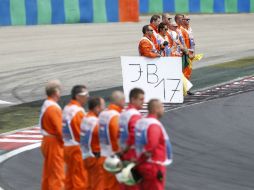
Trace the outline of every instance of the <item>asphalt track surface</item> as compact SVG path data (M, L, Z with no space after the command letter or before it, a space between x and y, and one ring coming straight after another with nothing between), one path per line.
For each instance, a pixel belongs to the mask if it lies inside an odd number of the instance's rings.
M12 102L16 104L43 99L45 81L57 78L63 82L64 86L63 95L68 95L72 86L78 83L83 83L87 85L91 91L113 87L122 86L122 80L120 62L120 56L125 55L138 55L137 46L142 35L141 32L142 25L149 23L149 17L141 17L141 22L135 23L84 24L60 25L2 27L0 29L0 87L0 100ZM198 53L204 53L205 56L203 60L195 64L193 68L203 67L209 65L244 57L251 56L254 54L254 40L252 32L254 29L254 14L230 14L226 15L191 15L191 23L194 33L196 41Z
M171 139L173 146L174 160L173 164L168 168L167 183L167 189L174 190L195 190L199 189L208 190L254 190L254 184L253 178L254 174L254 137L254 129L253 127L254 119L253 115L254 103L253 99L254 91L242 94L214 100L166 112L162 120L166 127ZM40 183L42 160L39 148L31 151L25 152L4 162L0 167L0 183L5 190L40 190Z

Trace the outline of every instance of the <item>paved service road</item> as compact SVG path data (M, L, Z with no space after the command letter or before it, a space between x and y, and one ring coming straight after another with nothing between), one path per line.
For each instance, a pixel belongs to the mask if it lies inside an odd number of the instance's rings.
M253 125L254 121L254 100L253 102L254 91L221 99L217 99L197 105L193 105L166 113L163 119L163 122L167 128L173 143L174 161L173 165L169 167L167 178L167 189L174 190L195 190L199 189L210 190L254 190L254 184L253 178L254 174L254 137L253 139L254 131ZM39 190L42 161L38 148L31 151L23 153L3 163L0 167L0 184L7 190L35 190Z
M137 48L138 41L141 37L141 29L144 24L148 23L150 17L141 17L141 23L125 23L91 24L55 25L15 27L0 27L0 87L0 100L18 103L29 102L35 100L42 99L45 82L50 79L57 78L61 80L64 84L64 95L67 95L74 84L81 83L87 84L90 90L105 89L111 87L122 85L120 62L120 55L138 55ZM202 67L211 64L219 63L242 57L251 56L254 52L253 44L254 40L252 33L254 29L254 14L231 14L226 15L191 15L191 21L197 45L197 52L205 54L204 60L196 64L194 68Z

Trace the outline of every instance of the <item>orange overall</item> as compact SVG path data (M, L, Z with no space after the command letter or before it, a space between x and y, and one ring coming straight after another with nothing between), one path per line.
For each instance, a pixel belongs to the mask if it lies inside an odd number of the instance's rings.
M104 159L101 157L100 156L100 151L99 132L99 128L98 123L97 123L91 135L91 149L90 151L96 156L94 157L88 157L84 159L84 167L87 172L88 176L88 185L87 190L104 190L104 183L103 173L104 175L103 167L103 163ZM89 111L85 119L88 119L92 117L97 117L94 112Z
M60 107L49 97L44 103L42 110L45 108L41 116L40 123L43 136L41 147L41 150L44 160L43 166L42 183L41 189L44 190L51 190L49 189L59 190L63 189L64 183L64 162L62 134L62 112ZM45 106L48 102L49 104Z
M181 30L184 40L185 44L187 49L191 49L190 39L189 35L188 30L182 27L181 26ZM190 80L192 72L192 67L190 66L188 66L184 68L183 71L184 76L189 80ZM194 54L194 52L190 51L189 52L189 57L193 56Z
M82 156L81 149L79 145L80 139L80 128L81 122L85 114L81 105L75 100L71 100L71 102L64 108L63 115L64 120L65 118L65 113L71 112L71 106L77 108L75 109L80 109L74 115L71 119L70 124L70 128L74 137L74 143L66 143L65 141L64 148L64 157L66 165L66 175L65 186L65 190L83 190L87 188L87 173L84 169Z
M119 137L119 115L116 115L111 118L111 119L108 126L109 127L108 132L109 130L109 135L111 144L111 148L113 152L118 152L120 148L119 143L118 145ZM103 168L104 174L104 190L120 190L120 185L118 181L116 179L115 175L106 171ZM108 108L108 110L113 110L119 113L122 111L122 108L114 104L110 104ZM103 162L106 158L105 155L104 157L103 155Z
M144 57L154 58L158 57L158 54L154 52L157 51L155 45L152 40L153 39L151 39L147 36L146 35L140 40L139 45L139 52L140 56L146 56Z

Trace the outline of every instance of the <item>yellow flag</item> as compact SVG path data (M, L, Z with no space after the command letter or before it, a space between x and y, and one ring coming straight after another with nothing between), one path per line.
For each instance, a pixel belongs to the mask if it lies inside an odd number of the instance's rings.
M183 84L183 95L186 96L187 96L187 91L189 91L192 87L193 86L191 82L183 75L182 74Z
M203 58L204 54L199 54L195 55L195 56L193 60L194 61L199 61Z

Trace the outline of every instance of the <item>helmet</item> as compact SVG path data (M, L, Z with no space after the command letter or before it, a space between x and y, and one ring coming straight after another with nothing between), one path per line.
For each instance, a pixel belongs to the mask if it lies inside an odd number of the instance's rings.
M118 156L116 155L112 155L108 157L107 157L105 161L104 160L103 168L107 171L113 173L115 173L120 172L123 166L122 162Z
M116 174L116 178L119 182L129 186L137 184L141 179L142 178L135 169L135 164L133 163L129 163L127 166L122 169L122 171Z

